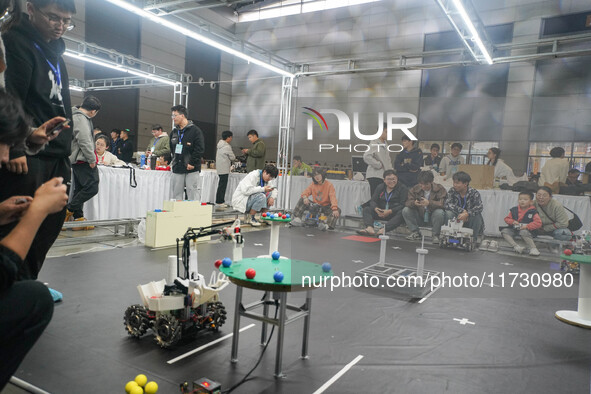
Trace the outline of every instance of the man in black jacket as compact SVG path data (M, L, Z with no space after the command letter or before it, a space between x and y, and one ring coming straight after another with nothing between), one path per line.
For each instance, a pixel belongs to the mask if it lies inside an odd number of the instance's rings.
M76 10L74 0L30 0L27 4L27 14L3 36L6 52L7 69L5 73L6 88L9 93L20 99L34 126L38 126L50 119L59 116L71 119L72 115L67 71L62 56L65 50L65 43L60 37L74 26L71 19ZM50 179L61 176L66 184L70 179L70 169L69 156L71 152L72 129L65 129L39 153L33 156L25 156L24 152L11 150L11 162L8 167L17 170L13 173L3 169L0 175L0 201L12 195L27 195L32 196L37 188ZM36 279L48 251L60 232L66 213L65 208L59 212L48 215L38 231L32 247L26 257L20 278ZM13 228L14 223L0 227L0 237L6 234Z
M201 197L201 178L200 174L201 164L201 159L204 153L204 138L201 129L187 119L188 116L186 107L182 105L177 105L171 108L173 120L176 127L173 130L170 137L170 149L172 156L172 166L173 175L171 183L173 198L179 200L183 200L185 186L187 190L187 196L189 200L200 201Z
M423 164L423 155L421 150L415 147L414 143L406 134L402 138L403 151L398 153L394 161L394 168L398 175L400 182L404 184L410 189L418 183L417 179L420 169Z

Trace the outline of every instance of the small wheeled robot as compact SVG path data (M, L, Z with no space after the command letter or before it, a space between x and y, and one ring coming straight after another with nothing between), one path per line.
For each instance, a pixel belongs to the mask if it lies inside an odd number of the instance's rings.
M445 248L449 247L462 248L468 251L472 251L474 246L473 241L473 229L463 227L463 222L455 219L450 219L448 224L441 227L440 236L440 247Z
M124 325L129 335L138 338L145 334L150 328L153 332L157 343L164 348L172 347L182 338L195 335L199 332L204 330L217 331L226 322L226 311L218 295L229 283L228 279L223 274L214 272L207 285L203 276L197 272L197 252L195 244L197 239L206 236L220 234L223 240L231 240L235 243L234 248L234 259L237 254L241 255L243 240L240 230L240 221L232 222L228 222L200 228L189 228L182 239L177 239L176 278L164 279L137 286L143 304L132 305L126 309L124 316ZM178 261L182 261L184 276L180 277ZM182 249L180 244L182 240Z
M318 228L324 232L328 227L326 223L326 217L321 212L321 206L316 203L312 202L307 206L304 217L302 221L302 226L307 227L311 227Z

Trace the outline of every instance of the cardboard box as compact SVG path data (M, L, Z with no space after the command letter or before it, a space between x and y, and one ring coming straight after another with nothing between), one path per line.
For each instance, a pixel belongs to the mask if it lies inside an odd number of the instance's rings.
M462 164L458 166L458 171L463 171L469 174L471 178L470 187L477 189L492 189L494 184L494 171L495 167L488 165L474 165Z
M200 202L186 201L182 202L178 201L168 201L163 205L176 210L168 212L147 212L146 217L146 226L145 245L149 247L159 247L172 246L176 245L176 239L182 237L186 232L189 227L204 227L212 225L212 205L207 205L201 206ZM207 241L212 237L200 237L198 241Z

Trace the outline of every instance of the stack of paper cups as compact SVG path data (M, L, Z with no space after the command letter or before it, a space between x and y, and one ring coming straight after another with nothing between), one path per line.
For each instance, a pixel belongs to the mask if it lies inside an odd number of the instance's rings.
M168 267L166 281L168 285L173 284L177 276L177 256L175 255L171 255L169 256L168 257Z

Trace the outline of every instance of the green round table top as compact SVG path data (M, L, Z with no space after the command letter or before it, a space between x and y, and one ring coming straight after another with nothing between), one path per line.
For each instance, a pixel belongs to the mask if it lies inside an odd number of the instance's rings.
M289 218L283 219L280 217L276 218L272 218L268 216L262 217L261 215L261 219L266 221L273 222L291 222L291 217Z
M569 256L564 254L561 254L561 258L565 260L575 262L587 264L591 264L591 255L573 254Z
M323 278L333 276L333 271L324 272L321 265L314 263L301 260L285 259L274 260L269 257L262 257L258 258L246 258L234 263L229 267L220 266L220 271L228 277L230 281L238 285L249 288L266 291L300 291L314 288L314 284L318 285L323 283ZM254 269L257 273L253 279L247 279L245 272L250 268ZM275 282L274 277L276 271L282 272L285 278L280 282Z

